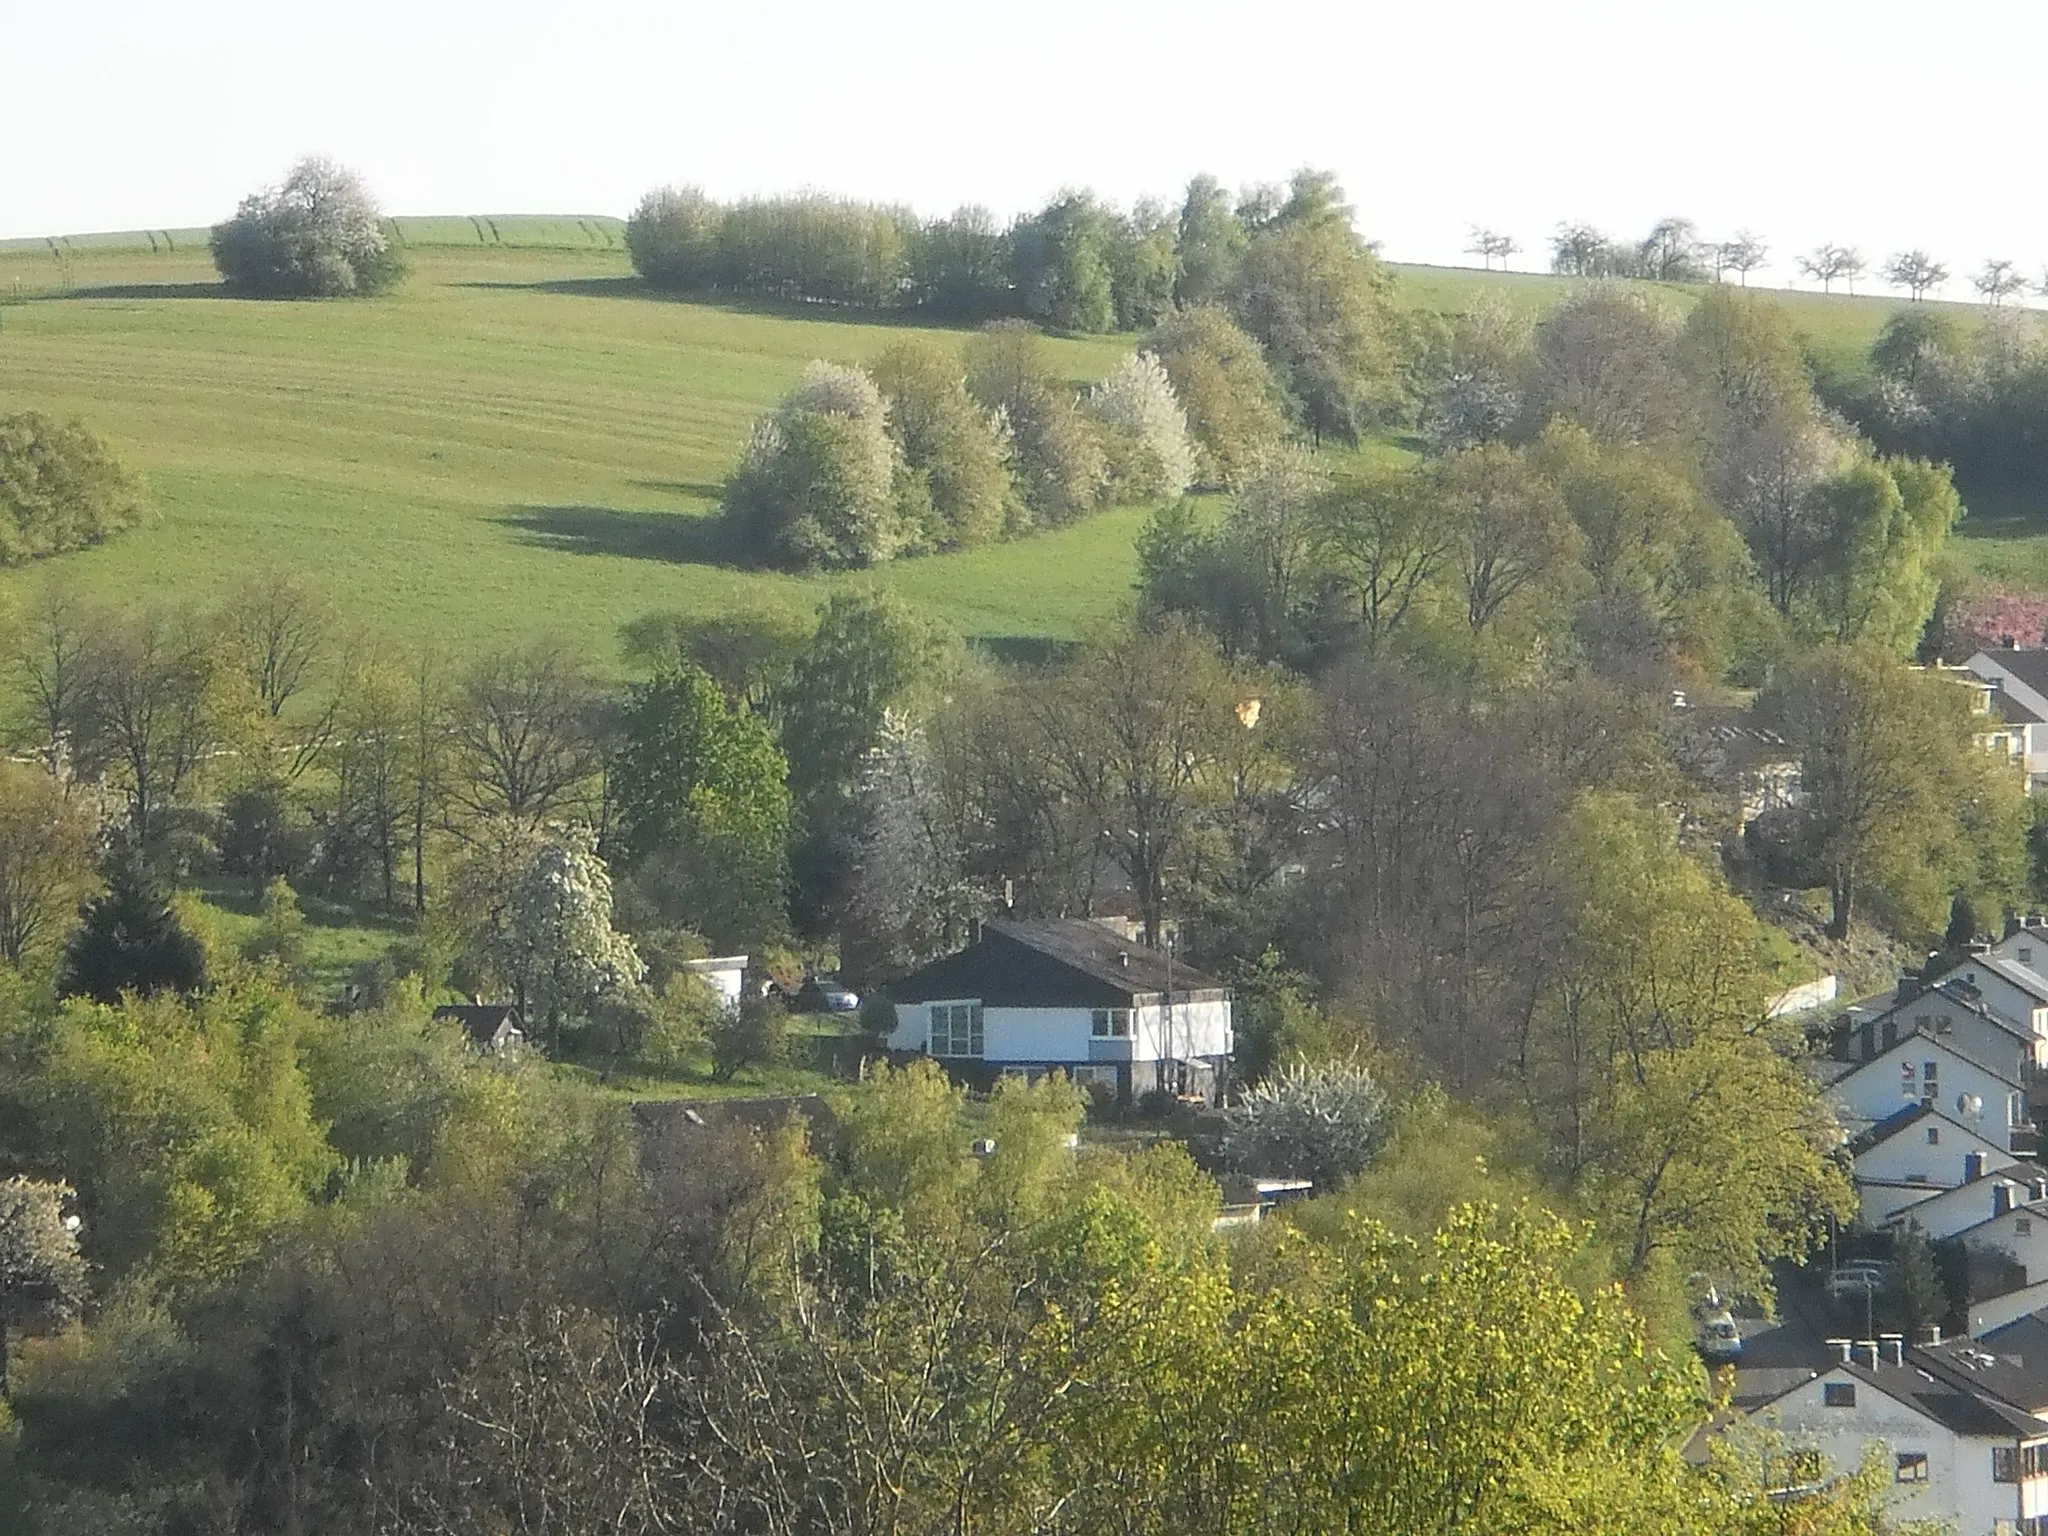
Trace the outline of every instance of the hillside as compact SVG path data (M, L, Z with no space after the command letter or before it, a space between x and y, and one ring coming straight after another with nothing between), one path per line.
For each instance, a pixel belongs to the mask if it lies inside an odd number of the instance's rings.
M475 217L394 220L416 270L399 296L368 303L282 304L220 299L198 229L0 243L0 412L29 408L85 418L148 476L162 519L110 546L0 576L0 595L17 600L52 580L134 601L218 596L254 565L271 561L321 573L362 626L458 649L548 631L608 657L619 623L654 608L718 610L766 604L808 606L829 582L730 569L710 561L703 522L752 422L815 356L855 362L889 345L901 326L654 299L632 282L616 218ZM889 568L878 577L972 636L1068 637L1114 608L1129 590L1140 510L1124 510L1048 537ZM1852 370L1898 300L1780 293L1828 366ZM1410 304L1455 313L1489 292L1540 308L1567 286L1553 277L1406 266L1398 290ZM1997 569L2048 568L2030 516L1979 518L1971 556ZM1056 359L1077 380L1100 376L1132 340L1107 337L1054 342Z

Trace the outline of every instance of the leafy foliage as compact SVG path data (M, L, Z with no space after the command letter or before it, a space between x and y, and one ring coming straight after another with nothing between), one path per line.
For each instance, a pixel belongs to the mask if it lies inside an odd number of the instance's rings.
M1320 1189L1335 1189L1367 1166L1385 1134L1387 1108L1384 1094L1371 1070L1361 1062L1339 1060L1312 1065L1304 1061L1288 1063L1256 1084L1230 1109L1223 1155L1242 1173L1309 1178Z
M197 991L207 980L204 950L140 866L129 860L116 865L107 890L84 906L81 925L66 947L59 985L60 996L84 996L112 1006L128 993L145 997L161 992L187 994Z
M37 412L0 416L0 564L11 565L97 544L145 520L149 510L140 484L98 438L77 421L62 426Z
M378 294L397 286L407 271L400 251L387 240L376 206L358 175L331 162L316 158L297 163L280 186L245 197L233 218L213 227L211 238L214 261L231 291L259 298L296 298Z

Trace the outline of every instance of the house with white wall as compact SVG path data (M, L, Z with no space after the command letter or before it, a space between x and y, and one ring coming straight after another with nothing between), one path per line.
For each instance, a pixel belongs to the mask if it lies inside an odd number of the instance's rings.
M2048 1172L2029 1162L2015 1161L1996 1169L1975 1168L1970 1178L1956 1187L1941 1191L1895 1215L1890 1224L1900 1228L1909 1222L1919 1227L1931 1241L1943 1241L1957 1237L2016 1206L2048 1198Z
M2017 1052L2037 1065L2048 1065L2048 1032L2035 1032L2025 1014L2009 1016L1988 1006L1979 987L1958 974L1953 974L1930 986L1904 981L1890 1004L1874 1011L1859 1009L1853 1016L1847 1047L1851 1060L1867 1061L1914 1033L1946 1039L1975 1059L1998 1062ZM2048 936L2043 936L2043 949L2048 952ZM1975 961L1996 956L1972 956Z
M743 996L749 955L710 957L685 961L682 968L700 978L716 995L723 1007L731 1011L738 1011Z
M1877 1227L1908 1208L1992 1171L2016 1164L2018 1157L1978 1127L1969 1126L1931 1105L1915 1101L1863 1132L1849 1143L1862 1220Z
M1915 1031L1868 1060L1851 1066L1829 1084L1828 1091L1853 1138L1914 1104L1932 1105L1984 1138L2012 1150L2028 1151L2034 1141L2026 1094L2022 1086L2022 1052L2017 1043L2000 1062L1987 1062L1963 1053L1950 1038Z
M1176 960L1170 950L1151 950L1104 925L1081 919L991 921L967 948L928 964L883 989L895 1009L896 1025L888 1043L893 1050L928 1054L968 1080L1060 1069L1080 1082L1100 1084L1123 1100L1159 1087L1175 1093L1213 1097L1221 1090L1234 1044L1231 991L1225 984Z
M1924 1369L1919 1350L1908 1353L1897 1335L1878 1341L1832 1341L1841 1357L1809 1380L1793 1386L1752 1412L1752 1420L1782 1435L1789 1455L1813 1463L1798 1473L1800 1480L1818 1480L1855 1472L1872 1444L1878 1444L1891 1478L1885 1491L1888 1513L1899 1521L1948 1521L1960 1536L2035 1536L2048 1520L2048 1422L1955 1379L1946 1369Z
M2048 786L2048 664L2048 650L1998 649L1978 652L1963 667L1989 688L1986 712L1995 724L1977 726L1980 742L2015 763L2024 776L2029 793Z
M1941 976L1935 983L1945 988L1957 983L1974 990L1986 1009L2010 1021L2031 1037L2048 1036L2048 975L2035 968L2037 963L2048 963L2048 940L2043 941L2037 954L2030 939L2029 943L1969 954ZM2029 952L2026 961L2018 958L2022 948Z

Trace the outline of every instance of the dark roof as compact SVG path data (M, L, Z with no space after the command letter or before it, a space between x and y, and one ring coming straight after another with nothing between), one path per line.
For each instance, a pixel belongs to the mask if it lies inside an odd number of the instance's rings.
M2012 1036L2022 1044L2031 1043L2033 1036L2026 1028L1998 1013L1983 1002L1981 988L1962 979L1960 974L1951 972L1933 984L1916 988L1870 1016L1869 1022L1876 1023L1893 1016L1902 1016L1912 1006L1925 1006L1928 997L1938 996Z
M2043 717L2018 701L2002 688L1994 688L1992 695L1992 710L2002 722L2010 724L2026 724L2043 723Z
M1998 667L2038 693L2048 696L2048 649L1988 649L1982 653Z
M1871 1125L1849 1142L1848 1150L1852 1157L1859 1156L1926 1118L1937 1117L1937 1112L1923 1102L1916 1102Z
M446 1005L435 1008L432 1017L437 1021L451 1020L460 1023L470 1038L480 1044L489 1044L496 1038L501 1028L508 1024L523 1033L522 1019L515 1004L472 1004L468 1005Z
M1955 1433L1978 1438L2048 1439L2048 1422L1976 1389L1916 1365L1919 1350L1910 1350L1904 1366L1882 1364L1874 1369L1864 1364L1834 1362L1819 1375L1840 1374L1848 1376L1908 1406ZM1772 1402L1807 1383L1801 1380L1785 1387Z
M2035 1313L1977 1339L1960 1339L1909 1351L1908 1362L1946 1381L1991 1396L2014 1409L2030 1414L2048 1407L2048 1323Z
M988 922L981 938L955 954L936 960L884 988L889 999L900 1004L970 998L997 1007L1129 1007L1138 999L1161 996L1167 989L1170 959L1165 951L1148 949L1095 922L1081 919ZM1189 993L1226 990L1223 982L1176 960L1170 966L1173 993L1182 999Z
M1946 1052L1964 1063L1974 1066L2013 1088L2020 1087L2020 1066L2016 1060L2010 1067L1993 1066L1970 1052L1958 1048L1950 1038L1916 1030L1903 1035L1889 1048L1881 1048L1871 1058L1851 1064L1849 1070L1834 1077L1830 1082L1838 1084L1859 1073L1870 1070L1890 1059L1901 1051L1916 1048L1935 1048Z
M2048 979L2031 967L1989 952L1967 956L1942 979L1949 980L1967 968L1986 970L1999 976L2039 1002L2048 1003Z

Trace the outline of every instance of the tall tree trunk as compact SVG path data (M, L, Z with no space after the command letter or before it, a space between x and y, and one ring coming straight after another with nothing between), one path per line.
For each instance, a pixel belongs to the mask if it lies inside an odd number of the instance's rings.
M1854 875L1848 869L1838 866L1834 872L1830 888L1832 907L1831 918L1825 930L1829 937L1838 940L1846 939L1853 914L1854 892Z

